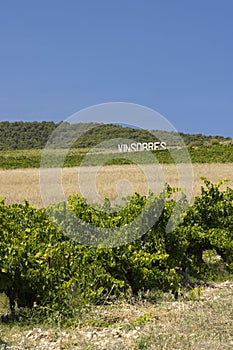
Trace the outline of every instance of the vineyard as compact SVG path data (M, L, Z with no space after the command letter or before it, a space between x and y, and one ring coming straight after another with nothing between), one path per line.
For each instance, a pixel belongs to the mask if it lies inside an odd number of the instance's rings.
M90 166L95 166L100 164L111 165L115 165L132 164L132 153L121 153L120 158L118 153L108 153L104 152L97 154L92 153L88 154L89 149L72 149L68 150L60 149L55 150L51 150L46 159L48 167L57 166L61 166L61 161L65 160L62 166L69 167L80 166L85 158L85 165ZM41 165L41 157L44 151L40 149L32 149L30 150L16 150L0 151L0 169L39 168ZM191 163L233 163L233 144L216 144L218 145L207 146L191 147L188 149ZM145 152L134 152L133 157L133 162L137 164L154 164L155 161L161 164L185 163L188 161L187 156L186 149L173 149L172 152L168 149L167 150L151 151L150 153L154 155L154 157L149 156L145 158ZM42 166L46 166L45 162Z
M94 148L109 136L117 138L130 135L130 139L140 142L147 138L151 140L151 132L111 125L94 125L84 124L77 126L64 124L54 148L47 149L46 157L41 161L47 139L57 126L53 123L19 123L0 123L0 133L3 141L0 146L1 189L0 200L0 326L0 348L8 349L8 343L19 349L110 349L109 345L115 342L117 349L176 348L189 349L204 341L209 340L211 350L218 343L220 348L226 343L232 345L231 294L233 269L233 202L232 175L233 149L232 140L226 138L163 132L154 134L153 140L165 140L169 148L148 152L120 152L120 157L116 148ZM56 200L46 207L42 204L40 174L40 168L62 167L62 182L65 201ZM190 204L179 186L175 167L176 163L193 163L193 197ZM166 179L155 195L146 185L139 165L143 164L150 176L151 183L160 184L159 179L153 168L154 163L161 165ZM96 177L96 188L105 200L100 202L93 197L89 198L91 175L101 163L101 168ZM86 133L68 150L66 142L67 133L75 136L77 131ZM132 185L132 190L126 195L125 187L119 195L117 185L127 178ZM218 322L223 322L211 334L208 323L214 321ZM213 287L224 284L223 300L219 303L220 292ZM81 165L83 172L83 181L77 183L77 170ZM193 336L193 326L196 334L201 333L198 341ZM184 141L183 147L178 146L180 135ZM182 333L182 327L189 330L187 334ZM37 340L46 341L40 347ZM125 196L119 205L118 197ZM218 180L226 177L230 182ZM101 340L95 341L98 332ZM169 315L165 318L164 307ZM116 342L118 335L123 341ZM208 302L203 303L203 294ZM63 338L72 335L74 339ZM200 185L200 175L204 176ZM218 333L220 338L214 342ZM24 334L16 330L23 329ZM88 195L81 195L83 190ZM184 309L189 311L183 314Z
M162 193L156 196L151 193L146 197L136 193L125 200L125 205L111 208L108 200L102 205L90 206L80 195L71 195L68 200L42 209L36 209L28 203L6 205L2 199L0 206L0 236L1 240L0 253L0 291L8 297L12 317L16 319L23 317L28 310L36 310L37 315L49 316L59 314L62 321L66 322L74 317L76 310L89 303L100 304L104 302L121 298L126 299L148 291L156 291L171 292L176 298L186 290L206 285L210 280L228 278L233 270L233 191L230 187L221 192L221 182L214 184L204 178L201 195L195 198L194 203L185 211L187 204L184 194L177 202L170 196L177 190L167 185ZM111 229L117 229L119 236L111 235ZM73 213L79 220L73 221ZM170 229L167 229L168 221Z

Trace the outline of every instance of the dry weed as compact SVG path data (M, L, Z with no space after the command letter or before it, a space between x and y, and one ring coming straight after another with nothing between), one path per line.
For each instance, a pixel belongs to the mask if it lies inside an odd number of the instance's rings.
M172 187L179 187L178 175L174 165L167 164L156 167L149 165L144 166L144 170L135 165L106 166L99 169L96 167L83 167L81 174L78 167L62 169L62 180L61 180L65 198L74 193L78 193L92 202L102 201L105 197L109 198L113 203L118 202L122 197L135 192L147 195L150 188L155 193L159 193L162 189L165 182L169 183ZM17 169L15 170L0 170L0 198L6 198L6 203L18 203L23 202L25 198L33 205L37 207L43 207L40 188L39 169ZM222 186L222 190L228 186L233 187L233 162L226 164L193 164L193 184L192 201L195 196L200 194L203 183L200 177L204 176L214 183L224 178L228 178L229 182ZM48 184L52 190L54 184L54 180L48 178ZM51 201L60 200L55 190ZM186 178L184 174L184 181L189 183L191 179Z

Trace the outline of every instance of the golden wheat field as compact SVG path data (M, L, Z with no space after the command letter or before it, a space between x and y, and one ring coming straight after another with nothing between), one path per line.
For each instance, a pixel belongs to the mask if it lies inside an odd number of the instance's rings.
M118 203L122 197L135 192L142 194L148 194L149 188L155 193L159 193L164 186L165 182L172 186L185 188L191 203L195 196L200 194L203 181L199 178L202 176L207 177L210 181L214 183L226 177L229 181L221 187L224 189L228 186L233 187L233 163L227 164L193 164L191 171L183 164L178 172L174 165L158 165L155 167L150 165L146 165L142 168L136 165L107 166L99 168L98 167L64 168L60 171L52 169L43 173L38 169L28 169L0 170L0 197L5 199L5 203L21 203L26 199L31 204L37 207L42 207L50 203L66 198L71 194L78 193L87 198L88 202L100 202L106 197L110 199L112 203Z

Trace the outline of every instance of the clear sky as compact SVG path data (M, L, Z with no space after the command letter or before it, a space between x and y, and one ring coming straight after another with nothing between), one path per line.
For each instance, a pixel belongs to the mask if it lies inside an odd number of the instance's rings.
M221 135L233 137L233 0L227 0L92 0L42 0L38 1L10 0L0 2L0 120L22 120L26 121L41 120L61 121L81 109L100 103L115 101L137 103L156 110L164 116L180 131L191 133L202 133L208 135Z

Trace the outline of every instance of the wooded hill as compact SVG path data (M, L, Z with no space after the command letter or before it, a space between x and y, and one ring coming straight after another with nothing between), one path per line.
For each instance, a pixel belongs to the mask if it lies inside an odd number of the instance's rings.
M43 149L48 141L53 144L53 148L90 148L95 146L104 141L116 138L129 139L138 142L149 142L162 141L166 142L168 147L179 146L181 143L180 136L186 145L196 147L194 146L211 145L231 141L231 138L227 138L220 136L207 136L200 134L189 134L155 130L150 131L113 124L81 123L76 124L47 122L46 121L40 122L11 122L5 121L0 123L0 150L14 150L37 149Z

